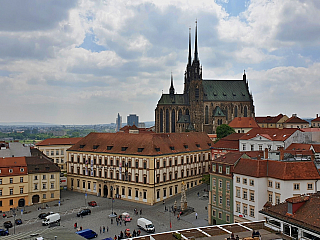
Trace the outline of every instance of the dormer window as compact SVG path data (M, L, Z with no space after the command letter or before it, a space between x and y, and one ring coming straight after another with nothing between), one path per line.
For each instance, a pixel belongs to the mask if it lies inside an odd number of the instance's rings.
M123 147L122 146L121 151L126 151L128 147Z
M197 147L199 148L200 146L201 145L197 143L196 146Z
M158 152L160 152L160 148L156 148L154 149Z
M210 145L211 147L211 143L207 143L209 147ZM200 145L199 144L199 146L200 146Z
M293 214L292 207L292 203L288 202L288 212L289 214Z
M84 145L80 145L80 148L84 148L86 146Z
M20 172L24 172L24 168L20 168Z
M99 146L100 145L93 145L93 149L97 149Z
M188 149L188 145L184 145L184 148Z
M173 150L175 149L174 146L170 146L170 149Z
M138 152L142 152L144 149L145 148L138 148Z
M13 169L9 169L9 173L12 173L13 171Z
M107 150L111 150L113 147L114 146L107 146Z

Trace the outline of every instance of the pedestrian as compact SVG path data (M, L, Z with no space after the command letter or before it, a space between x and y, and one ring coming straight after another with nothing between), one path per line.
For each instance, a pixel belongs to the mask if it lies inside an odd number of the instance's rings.
M196 211L195 216L197 220L198 215Z
M115 234L114 239L115 240L117 240L117 236Z
M117 221L117 225L118 227L119 222L117 219L116 223Z
M140 215L142 215L142 209L140 209Z
M197 194L199 198L199 191Z
M126 225L126 221L124 221L125 227Z
M113 219L111 217L111 224L113 224Z
M108 225L107 227L107 233L109 230Z
M100 235L102 232L102 227L100 225Z
M3 212L3 218L7 217L6 216L5 212L4 214Z
M81 213L81 218L83 218L83 215Z
M105 233L105 226L103 226L103 233Z
M165 202L163 199L163 204L164 206Z
M80 226L80 231L82 231L82 226Z
M121 227L122 224L122 221L119 221Z
M77 223L74 223L74 229L78 228L77 227Z

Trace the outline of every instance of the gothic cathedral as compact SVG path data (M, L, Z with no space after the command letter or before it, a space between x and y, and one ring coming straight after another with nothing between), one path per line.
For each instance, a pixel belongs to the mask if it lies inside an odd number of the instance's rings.
M236 117L255 117L254 108L252 95L249 91L248 83L246 79L246 73L243 74L243 79L239 80L206 80L202 79L202 67L199 62L197 43L197 26L196 24L195 35L195 47L193 61L191 54L191 33L189 29L189 47L188 62L185 73L184 80L184 90L183 94L175 94L175 90L173 84L173 78L171 74L171 85L169 90L169 94L163 94L158 102L155 112L155 127L157 133L162 133L185 132L191 131L211 133L216 133L217 126L230 123Z

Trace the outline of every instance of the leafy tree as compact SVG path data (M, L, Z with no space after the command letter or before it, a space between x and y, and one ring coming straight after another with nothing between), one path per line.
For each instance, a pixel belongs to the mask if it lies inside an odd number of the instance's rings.
M217 139L220 139L229 135L236 132L235 131L233 128L226 124L221 124L223 125L218 126L216 130L217 135Z
M210 175L208 174L204 174L201 180L200 179L201 182L206 184L207 186L207 190L208 188L208 187L210 184Z

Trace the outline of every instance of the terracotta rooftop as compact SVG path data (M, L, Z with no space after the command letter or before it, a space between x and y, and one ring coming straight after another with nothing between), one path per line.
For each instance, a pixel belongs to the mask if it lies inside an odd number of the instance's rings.
M277 123L284 115L282 114L280 114L276 116L257 117L255 117L255 121L258 123Z
M320 117L318 115L315 119L311 120L311 122L320 122Z
M289 223L291 223L297 226L300 226L307 229L320 234L320 193L315 193L308 196L304 196L300 197L306 202L301 206L292 214L288 214L288 206L287 201L276 205L269 208L266 208L260 211L259 212L268 216L271 216Z
M283 123L300 123L298 124L302 123L305 124L309 124L309 122L300 118L296 116L293 116L289 118Z
M229 141L222 139L219 140L219 141L212 145L212 148L215 149L224 149L235 150L239 150L239 144L238 140L234 141Z
M257 178L262 177L270 177L278 179L287 180L303 180L320 179L320 176L315 165L312 161L295 161L287 162L283 161L267 160L261 160L247 159L241 158L237 164L234 170L235 173L248 176L257 177Z
M1 168L0 176L7 176L12 175L10 176L19 175L26 175L27 173L26 166L27 166L26 162L25 157L9 157L7 158L0 158L0 170ZM9 173L9 169L12 169L12 173ZM24 169L22 173L21 170L22 167Z
M295 143L294 143L293 143L287 147L286 150L310 150L312 148L312 144Z
M150 129L152 128L138 128L137 126L133 125L131 126L127 125L123 127L118 131L122 132L129 133L130 130L138 130L140 134L141 133L155 133Z
M228 141L232 140L230 141L235 140L239 140L241 137L245 135L245 133L235 133L231 134L221 139L226 140L230 140Z
M260 135L270 140L275 141L283 141L290 137L294 132L299 131L298 129L292 128L276 129L278 128L254 128L252 129L241 137L240 140L247 140L251 139Z
M71 147L68 151L97 152L119 154L126 154L150 156L168 154L172 154L180 152L201 151L210 149L212 142L206 133L195 132L181 133L161 133L139 134L134 134L119 132L115 133L91 133Z
M79 138L49 138L42 141L36 144L36 146L40 146L57 145L73 145L78 142L78 141L82 139L82 137L77 137Z
M60 168L54 163L46 158L41 156L32 156L30 157L25 157L27 165L28 172L29 174L36 173L41 173L56 172L60 172Z
M218 158L213 160L212 162L217 163L224 163L233 165L236 162L244 155L245 155L244 153L240 152L229 152L224 155Z
M315 144L311 145L313 146L315 152L318 153L320 152L320 144Z
M237 117L233 119L228 125L233 128L259 128L259 126L255 120L254 118L250 117Z

